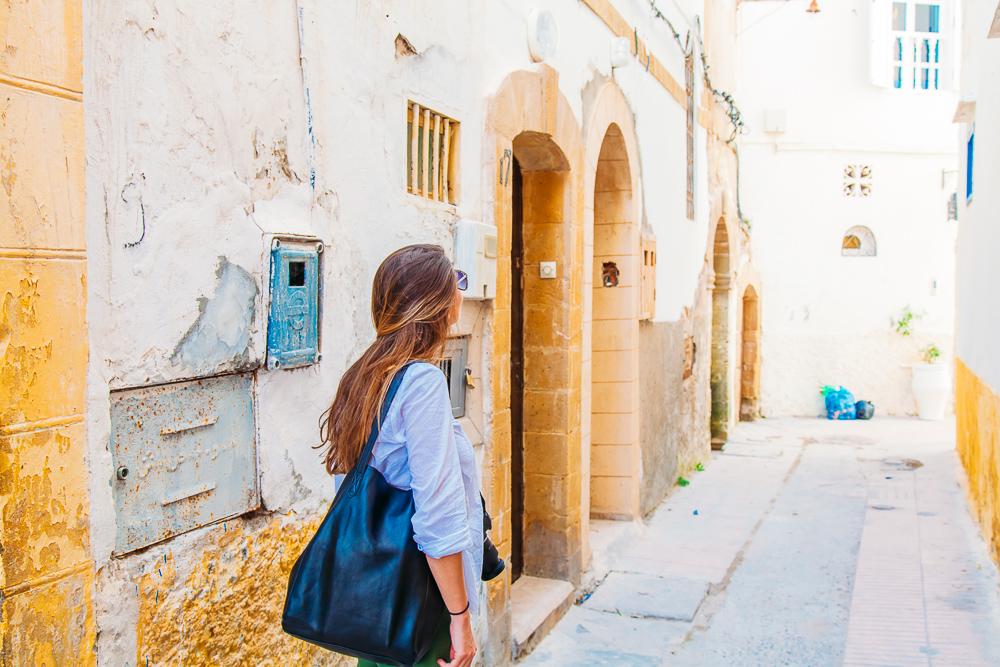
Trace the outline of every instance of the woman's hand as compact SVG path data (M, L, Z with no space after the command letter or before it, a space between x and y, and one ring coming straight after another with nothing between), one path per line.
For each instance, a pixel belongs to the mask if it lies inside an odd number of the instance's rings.
M439 667L467 667L471 665L477 651L472 629L470 614L466 612L457 616L452 616L450 624L451 652L451 661L446 663L442 658L437 660Z
M441 659L437 660L439 667L470 667L476 652L475 640L473 636L471 616L465 587L461 553L456 553L440 558L427 557L427 561L446 607L449 612L453 611L450 622L451 659L448 663Z

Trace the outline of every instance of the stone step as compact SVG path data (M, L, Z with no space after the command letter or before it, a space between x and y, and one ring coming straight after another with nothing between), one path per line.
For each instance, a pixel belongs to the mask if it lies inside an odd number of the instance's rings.
M528 654L559 621L573 604L575 596L575 588L570 582L522 575L511 587L512 632L513 636L512 658L516 660Z

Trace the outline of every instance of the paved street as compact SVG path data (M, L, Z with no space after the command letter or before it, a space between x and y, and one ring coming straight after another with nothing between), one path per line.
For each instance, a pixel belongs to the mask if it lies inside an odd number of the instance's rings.
M677 489L644 524L597 522L592 540L595 552L586 598L572 609L548 636L522 663L528 665L993 665L1000 664L1000 610L996 571L967 509L961 471L953 449L953 424L887 419L864 422L828 422L824 420L768 420L739 426L723 453L714 453L704 472L692 472L690 486Z

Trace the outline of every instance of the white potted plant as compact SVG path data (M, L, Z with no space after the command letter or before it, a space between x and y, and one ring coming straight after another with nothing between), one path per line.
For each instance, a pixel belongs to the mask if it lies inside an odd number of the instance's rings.
M943 419L950 391L950 377L947 366L942 360L941 350L932 342L921 351L923 363L912 364L912 390L918 406L918 415L920 419L929 420L939 420Z

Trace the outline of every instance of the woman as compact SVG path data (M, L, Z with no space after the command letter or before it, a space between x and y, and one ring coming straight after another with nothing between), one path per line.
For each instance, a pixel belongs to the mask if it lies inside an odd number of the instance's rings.
M435 362L442 357L449 329L459 319L467 276L454 268L439 245L410 245L390 254L377 269L372 290L372 311L377 338L343 376L332 405L324 415L320 430L326 447L325 462L329 474L349 471L355 464L394 374L409 363L380 431L370 463L392 486L413 492L415 511L412 521L415 542L425 556L449 614L429 655L418 664L446 667L469 667L476 652L471 620L478 607L478 589L483 557L483 511L473 449L459 425L453 420L446 378ZM372 667L375 663L359 659L359 667Z

